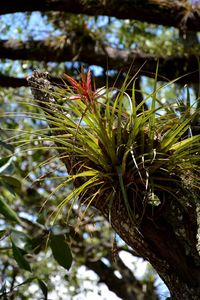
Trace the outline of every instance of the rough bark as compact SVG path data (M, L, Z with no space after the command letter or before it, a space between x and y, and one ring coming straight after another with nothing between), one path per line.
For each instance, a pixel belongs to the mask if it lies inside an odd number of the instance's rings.
M104 74L106 75L103 75L95 76L95 82L96 88L102 88L108 81L109 85L110 86L121 87L125 79L125 78L122 74L120 75L115 75L111 76ZM9 76L4 75L0 74L0 86L3 87L12 87L10 88L27 87L28 83L26 78L21 78ZM63 81L65 81L65 78L62 73L59 77L59 75L55 76L49 76L51 82L56 85L63 86ZM142 96L140 92L137 92L137 96L138 103L142 101ZM136 88L138 91L140 90L139 81L138 79L136 82L137 85ZM69 74L71 73L68 69L65 73Z
M25 78L21 78L3 75L0 75L0 86L3 87L9 87L14 88L23 87L27 87L28 85L27 79ZM95 77L95 83L97 88L100 88L105 85L107 79L111 86L115 84L115 87L117 83L119 86L124 82L124 77L120 78L118 78L118 81L116 76L106 76L102 75L104 76L99 76ZM63 81L65 81L65 78L62 73L60 76L50 76L50 81L54 83L52 84L59 84L59 86L62 86L63 85Z
M160 57L150 54L141 53L137 51L129 50L122 50L110 47L106 47L99 42L91 39L83 41L81 45L80 45L79 41L73 42L69 40L63 40L62 43L55 38L55 39L43 41L28 41L24 42L15 40L0 40L0 57L15 60L33 60L49 62L51 61L56 62L70 61L74 60L86 63L90 65L98 65L102 67L106 70L109 66L109 70L128 71L132 65L131 73L134 74L139 70L141 75L152 77L155 77L156 66L159 58L159 73L158 80L162 80L165 81L174 79L180 76L184 76L177 81L184 84L187 83L199 83L198 59L195 55L187 56L178 56Z
M133 19L150 23L159 24L167 26L172 26L180 28L184 30L189 30L200 31L200 16L199 3L195 6L190 5L188 1L168 0L134 0L136 1L128 0L125 1L121 0L96 0L92 1L84 0L28 0L30 1L23 0L19 1L7 0L5 4L2 0L0 4L0 14L4 14L18 12L24 12L39 11L43 12L48 11L59 11L77 14L85 14L95 16L101 15L112 16L122 19Z
M155 208L152 214L152 208L147 206L140 223L136 226L129 217L125 204L116 197L111 206L105 201L106 196L102 199L98 199L91 204L108 220L111 222L112 226L119 236L140 255L151 263L170 290L172 299L177 300L198 300L200 297L200 256L197 247L198 220L196 203L199 201L199 196L191 193L189 197L177 200L176 198L184 197L184 195L179 194L174 197L170 194L165 193L165 203L162 207ZM44 79L37 74L29 78L29 83L32 87L32 90L36 99L42 100L44 110L46 104L49 108L55 100L46 92L42 92L45 85L45 90L51 86L46 79ZM72 162L70 158L65 158L64 162L69 172L76 172L76 168L72 168ZM126 190L131 203L138 200L133 190ZM56 114L55 108L52 105L52 114ZM185 202L185 207L179 204L181 200ZM76 181L75 185L81 184L81 182ZM141 214L140 209L136 213Z

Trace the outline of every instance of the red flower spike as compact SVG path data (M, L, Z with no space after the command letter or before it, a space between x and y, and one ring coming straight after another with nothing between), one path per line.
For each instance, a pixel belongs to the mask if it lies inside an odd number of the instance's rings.
M88 91L92 91L91 78L91 74L90 69L87 74L87 81L86 86L87 84L87 89Z
M80 83L79 83L74 79L70 76L66 74L64 74L64 75L73 88L74 90L80 94L82 94L83 90Z
M81 81L80 83L74 79L70 76L65 74L64 75L69 83L70 83L76 94L76 95L73 96L69 98L72 100L82 99L88 106L88 104L92 104L98 95L95 89L93 92L92 87L91 74L90 69L87 73L87 75L85 75L83 66L81 69Z
M85 81L85 77L84 68L85 67L81 66L81 80L83 84Z

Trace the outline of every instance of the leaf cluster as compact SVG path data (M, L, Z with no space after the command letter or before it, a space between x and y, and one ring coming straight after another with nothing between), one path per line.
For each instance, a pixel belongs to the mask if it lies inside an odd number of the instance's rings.
M199 117L199 109L191 109L192 104L188 102L184 111L182 104L176 102L177 108L173 110L174 102L169 108L157 101L157 93L163 88L172 84L171 82L157 88L157 79L155 78L154 90L137 106L135 96L135 82L133 78L129 81L127 76L121 89L116 90L107 86L99 91L94 88L93 92L90 72L85 77L83 69L80 83L67 76L67 80L71 83L63 88L57 88L52 94L57 103L52 107L44 108L47 120L51 127L52 133L50 138L54 143L56 148L62 151L70 161L71 165L70 175L56 188L58 189L71 182L81 182L58 206L58 213L68 203L73 202L79 197L87 209L93 201L102 201L102 205L108 204L112 206L113 201L124 202L128 213L135 225L140 221L147 205L159 206L163 204L167 195L171 195L175 202L186 192L190 192L184 181L184 174L190 174L192 191L198 189L199 183L199 134L194 133L194 127ZM151 103L147 111L142 108L150 99ZM126 91L131 81L133 86L131 94ZM133 201L128 196L131 192ZM136 213L140 207L139 217ZM63 102L61 106L58 101Z

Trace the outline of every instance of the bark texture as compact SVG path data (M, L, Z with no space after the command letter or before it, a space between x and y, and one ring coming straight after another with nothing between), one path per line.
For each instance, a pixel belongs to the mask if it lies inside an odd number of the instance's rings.
M112 16L121 19L133 19L150 23L159 24L177 27L183 30L187 30L200 31L200 10L199 4L191 5L187 1L169 0L134 0L136 1L128 0L125 1L121 0L50 0L28 0L30 1L22 0L21 1L7 0L6 5L1 0L0 7L0 14L4 14L18 12L26 12L39 11L43 12L48 11L59 11L77 14L85 14L95 16L101 15Z
M155 208L152 214L152 208L147 206L140 222L136 227L128 214L124 203L117 198L113 201L111 207L105 200L107 195L102 199L92 202L93 206L108 220L110 221L114 229L126 243L134 249L138 254L151 263L170 290L172 299L177 300L198 300L200 297L200 270L199 239L199 206L198 208L199 195L190 193L186 196L178 193L175 198L166 192L164 206ZM50 82L37 73L28 79L31 86L34 96L37 100L41 100L43 104L42 108L45 110L45 106L52 107L52 114L56 116L56 109L54 105L55 99L48 93L43 91L52 88ZM65 157L64 162L69 172L76 173L76 167L72 168L73 163L71 159ZM127 190L130 203L137 200L133 190ZM141 217L141 212L136 202L136 211ZM77 180L74 185L78 186L82 183ZM185 203L184 207L180 203ZM178 197L180 201L176 201ZM82 198L82 201L86 200Z
M97 65L102 67L106 70L109 66L109 70L117 70L123 72L127 72L132 65L131 74L134 74L139 71L140 75L144 75L150 77L155 77L156 66L159 58L159 73L158 80L168 81L176 78L182 76L177 82L184 84L187 83L199 83L198 57L194 55L186 56L179 56L157 57L154 55L131 50L122 50L115 48L105 46L99 42L91 38L82 41L81 46L79 40L73 41L63 39L62 43L59 39L54 39L43 41L26 41L26 42L14 40L0 40L0 57L15 60L33 60L49 62L58 62L73 61L75 57L77 61L83 62L92 65Z

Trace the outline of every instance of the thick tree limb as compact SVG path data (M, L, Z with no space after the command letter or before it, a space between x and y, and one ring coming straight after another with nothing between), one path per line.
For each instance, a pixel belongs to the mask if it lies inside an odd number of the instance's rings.
M114 86L117 87L121 87L124 81L124 76L114 76L98 75L100 76L95 76L95 84L96 88L101 88L106 85L106 82L108 82L110 87ZM28 83L26 78L19 78L0 74L0 86L3 87L7 88L11 87L12 88L27 87ZM56 76L51 76L49 73L49 78L52 83L56 85L63 86L63 81L67 80L66 79L63 75L63 74ZM137 93L137 97L141 102L141 94L139 97L139 93ZM79 80L79 78L76 79Z
M4 75L0 75L0 86L3 87L8 87L17 88L19 87L26 86L24 87L28 86L27 81L25 78L20 78L9 76Z
M75 57L77 61L86 63L90 65L98 65L102 67L106 70L107 68L119 71L127 71L132 66L132 73L135 74L140 69L140 74L145 76L154 77L158 59L155 55L142 53L135 50L122 50L104 46L99 43L92 40L83 43L82 45L73 43L67 40L62 44L55 37L55 39L43 41L28 41L24 42L15 40L0 40L0 54L1 58L4 58L16 60L33 60L49 62L51 61L55 62L72 61ZM173 79L183 75L188 74L179 80L180 83L199 83L198 62L197 58L194 54L190 56L179 56L159 57L159 79L164 81Z
M12 87L10 88L26 87L28 86L27 79L25 78L21 78L0 74L0 86L3 87ZM109 85L110 87L115 86L115 87L120 86L123 84L124 80L124 76L119 77L115 76L107 76L101 75L103 76L95 76L95 84L96 88L100 88L103 86L105 86L106 82L109 82ZM63 85L63 81L65 81L65 78L62 73L61 75L55 76L49 76L50 79L53 84L61 86Z
M172 26L187 30L200 31L200 12L199 7L192 7L187 1L169 0L134 0L136 1L129 0L125 1L121 0L98 0L94 1L82 0L28 0L30 1L23 0L19 1L9 0L5 2L1 1L0 6L0 14L3 14L19 12L26 12L39 11L43 12L48 11L59 11L77 14L84 14L96 16L100 15L113 16L122 19L133 19L150 23L159 24L167 26Z

